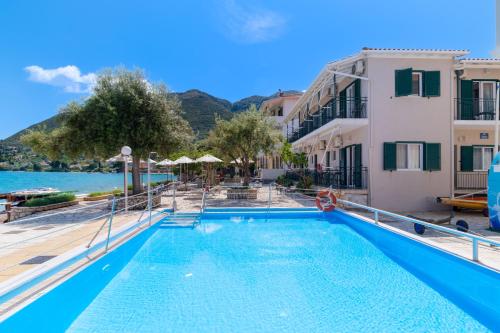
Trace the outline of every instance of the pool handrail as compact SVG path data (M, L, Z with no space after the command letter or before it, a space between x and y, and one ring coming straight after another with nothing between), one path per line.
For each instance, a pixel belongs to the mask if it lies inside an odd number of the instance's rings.
M379 216L383 215L407 222L419 224L431 229L454 235L455 236L469 239L472 243L472 260L477 262L479 259L478 246L480 242L488 244L492 246L500 247L500 241L493 240L485 237L445 227L420 220L399 214L391 212L365 205L342 199L337 199L337 202L345 205L363 209L374 213L374 217L373 219L375 224L379 224ZM303 190L313 192L317 192L315 189L308 189L294 188L294 190ZM310 200L316 200L312 196Z

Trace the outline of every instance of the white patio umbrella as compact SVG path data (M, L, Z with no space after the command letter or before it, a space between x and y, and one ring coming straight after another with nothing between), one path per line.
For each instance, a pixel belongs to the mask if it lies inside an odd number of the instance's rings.
M158 166L164 166L168 168L169 167L171 167L177 164L173 161L167 158L161 161L156 164ZM171 170L170 171L171 173Z
M107 163L121 162L125 160L124 159L123 155L119 154L117 155L112 157L106 160ZM133 156L128 156L129 160L130 161L132 157Z
M187 171L188 171L187 165L195 162L193 160L186 156L183 156L174 161L174 163L179 164L181 165L181 176L182 174L182 165L184 164L186 164L186 181L185 183L187 189L187 179L188 175Z
M197 159L196 158L196 162L202 163L206 163L208 165L207 170L207 181L209 187L210 185L211 181L211 175L209 174L210 170L210 167L211 163L216 163L223 162L222 160L210 154L207 154L203 156Z
M203 156L197 159L196 158L196 162L209 163L214 163L223 162L222 160L210 154L207 154Z
M167 158L168 159L165 159L157 163L158 166L173 166L177 164L173 161Z
M237 159L230 162L232 164L240 163L243 161L239 158L237 158ZM253 163L255 162L251 159L250 158L249 163Z

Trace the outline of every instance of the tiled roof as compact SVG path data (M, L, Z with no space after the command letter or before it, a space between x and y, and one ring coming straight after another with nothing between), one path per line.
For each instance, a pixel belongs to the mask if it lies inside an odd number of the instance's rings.
M469 52L469 50L463 49L435 49L413 48L377 48L363 47L362 50L369 51L377 51L398 52L442 52L446 53L453 52Z
M500 62L500 58L463 58L459 60L462 62Z

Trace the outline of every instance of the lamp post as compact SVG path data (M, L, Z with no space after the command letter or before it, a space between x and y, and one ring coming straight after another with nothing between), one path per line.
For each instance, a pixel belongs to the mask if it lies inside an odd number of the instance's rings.
M151 210L152 206L151 188L151 158L152 154L156 154L156 152L151 152L148 154L147 167L147 185L148 197L147 195L148 201L149 219L149 223L151 226Z
M132 149L128 146L123 146L121 149L121 154L123 158L124 164L124 197L125 205L124 203L125 208L125 212L128 212L128 158L131 154L132 153Z

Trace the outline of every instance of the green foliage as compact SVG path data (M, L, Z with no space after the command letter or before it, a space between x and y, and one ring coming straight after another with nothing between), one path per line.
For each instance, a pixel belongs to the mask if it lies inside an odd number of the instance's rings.
M302 189L309 189L312 187L313 181L312 177L308 176L304 176L298 181L297 186L297 188Z
M290 168L292 164L296 167L302 168L303 167L307 164L307 157L305 153L301 152L302 153L297 153L293 151L291 143L284 141L280 149L280 156L283 162Z
M91 192L92 193L88 194L88 197L96 197L106 195L119 195L123 193L124 192L120 189L114 189L116 190L109 191Z
M294 184L293 180L292 180L285 175L281 175L277 177L276 182L278 184L285 187L290 187L294 185Z
M69 192L62 192L64 193L60 193L51 195L45 197L35 198L27 200L24 204L25 207L36 207L59 203L74 201L76 198L74 194Z
M214 127L216 118L229 119L233 116L230 110L232 105L229 101L215 97L196 89L192 89L185 92L176 94L182 105L183 112L182 116L188 121L198 138L206 138L210 129Z
M236 165L243 170L245 175L244 181L244 185L248 185L250 176L250 163L253 158L254 161L259 152L269 153L275 146L280 141L281 135L274 122L269 118L257 111L256 107L253 104L246 112L239 113L230 120L217 119L215 128L209 134L208 143L226 163L239 159L242 161Z
M303 152L299 153L295 153L294 157L293 162L294 165L300 168L306 168L304 167L308 164L307 155Z
M36 151L44 153L53 158L64 156L75 158L81 157L106 159L119 153L122 146L127 145L131 147L133 152L133 174L134 194L142 190L139 178L139 163L141 158L146 159L149 153L154 151L160 154L167 155L189 144L192 139L192 131L188 124L181 116L181 108L179 100L161 84L151 84L141 71L127 71L123 69L105 71L99 75L92 95L80 103L72 102L61 110L61 127L49 133L38 131L33 131L23 136L22 141L30 146Z

